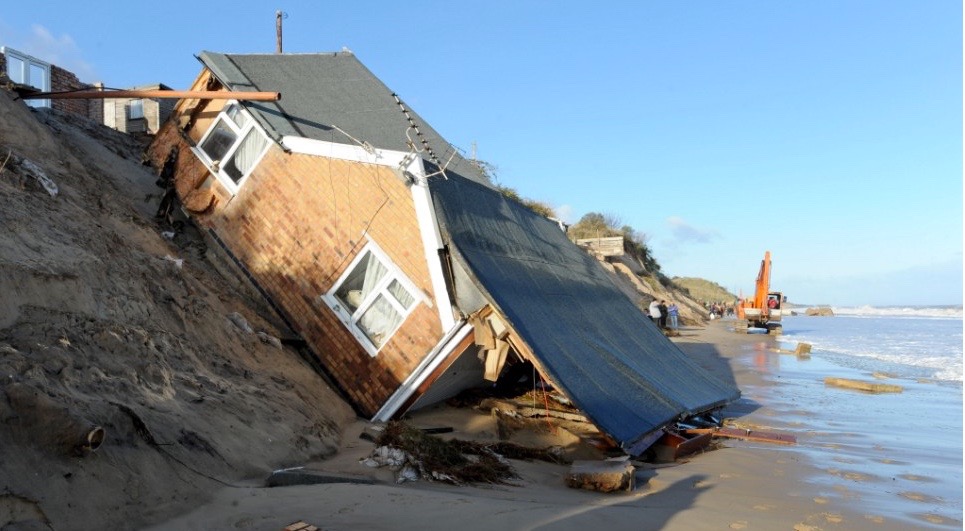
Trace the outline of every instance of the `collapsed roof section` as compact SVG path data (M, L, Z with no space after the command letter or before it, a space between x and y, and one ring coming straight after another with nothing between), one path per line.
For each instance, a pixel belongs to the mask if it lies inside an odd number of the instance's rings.
M429 180L440 228L454 258L470 276L475 285L505 318L534 355L533 364L602 430L628 449L646 443L646 438L677 419L716 408L739 397L739 389L702 369L673 344L615 285L595 259L569 241L556 224L497 192L450 172L448 178ZM475 304L462 298L457 289L456 302Z

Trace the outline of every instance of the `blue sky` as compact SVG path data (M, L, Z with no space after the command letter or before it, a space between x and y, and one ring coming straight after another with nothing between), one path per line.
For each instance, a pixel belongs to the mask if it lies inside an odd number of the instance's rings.
M275 49L275 10L283 9L285 52L325 52L347 48L451 142L498 167L498 180L527 196L551 204L571 223L589 211L611 214L644 233L666 275L706 277L733 291L751 291L765 249L773 255L772 285L798 303L848 305L962 304L962 2L952 0L909 1L857 0L608 3L515 1L451 2L186 2L177 0L151 3L103 1L96 9L77 1L15 3L0 10L0 43L74 71L84 80L121 88L158 81L184 90L200 70L197 52L270 53Z

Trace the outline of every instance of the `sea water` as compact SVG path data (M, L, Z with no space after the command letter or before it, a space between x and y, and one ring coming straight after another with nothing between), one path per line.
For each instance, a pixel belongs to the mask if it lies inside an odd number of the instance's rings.
M833 308L835 316L825 317L797 315L783 317L783 335L778 338L780 348L793 350L798 342L812 345L810 360L784 356L768 369L772 376L779 375L782 385L773 388L778 400L814 412L794 419L807 428L799 440L827 473L814 480L825 488L829 499L848 491L859 496L861 506L871 514L882 514L889 522L912 528L960 528L962 523L963 447L963 309L959 307L886 307ZM903 393L872 394L833 388L822 384L827 375L902 386Z
M810 317L790 316L783 319L784 338L807 343L825 359L836 364L861 370L887 373L904 378L925 378L943 382L963 382L963 307L833 307L834 317Z

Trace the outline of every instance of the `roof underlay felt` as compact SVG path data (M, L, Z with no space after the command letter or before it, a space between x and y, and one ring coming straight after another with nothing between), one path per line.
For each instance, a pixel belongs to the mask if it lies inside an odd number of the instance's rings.
M556 224L503 195L449 171L446 178L431 178L430 189L443 237L449 245L453 259L462 262L481 289L529 347L547 376L601 429L626 448L681 417L711 410L739 397L738 387L704 370L672 343L614 284L597 261L568 240Z

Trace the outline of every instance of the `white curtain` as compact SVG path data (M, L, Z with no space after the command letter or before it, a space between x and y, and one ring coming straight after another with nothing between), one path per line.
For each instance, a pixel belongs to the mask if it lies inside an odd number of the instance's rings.
M336 293L353 315L363 307L361 314L355 317L355 322L358 327L377 348L381 347L400 324L404 314L398 310L398 305L407 310L414 304L415 300L413 296L399 281L393 278L386 287L384 283L389 270L371 251L367 251ZM390 297L396 301L397 305L390 302Z
M241 142L237 149L232 156L230 163L225 165L224 169L233 180L237 182L254 166L257 158L263 150L267 142L265 138L252 128Z

